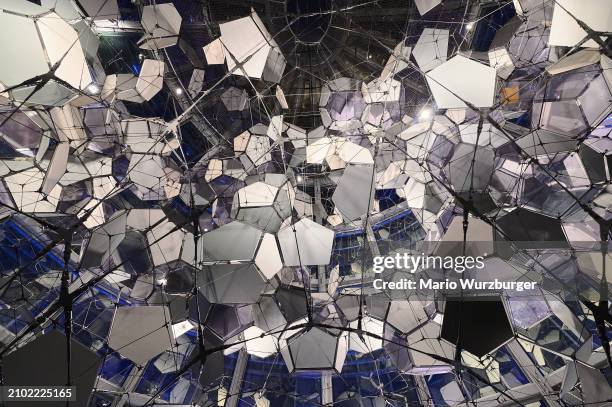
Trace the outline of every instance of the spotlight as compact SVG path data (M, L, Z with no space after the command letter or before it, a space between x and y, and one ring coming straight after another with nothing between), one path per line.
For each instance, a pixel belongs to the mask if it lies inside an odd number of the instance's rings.
M91 83L87 88L87 92L92 95L96 95L100 93L100 89L98 85L94 83Z
M473 22L468 22L470 23L467 23L465 27L467 31L473 30L472 29L474 25Z
M303 182L303 177L300 175L299 174L296 178L296 181L299 183Z
M433 110L429 107L423 107L419 113L419 120L424 120L422 121L429 120L433 117Z
M182 88L176 88L175 91L176 95L182 95L183 93L183 92Z

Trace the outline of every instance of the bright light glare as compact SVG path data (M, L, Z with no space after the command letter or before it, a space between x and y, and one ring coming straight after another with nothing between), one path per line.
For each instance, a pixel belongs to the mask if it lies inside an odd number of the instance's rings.
M100 91L100 89L98 85L94 83L88 85L87 90L89 94L93 95L97 95Z
M419 119L422 120L428 120L432 118L433 116L433 110L429 107L423 107L419 113Z

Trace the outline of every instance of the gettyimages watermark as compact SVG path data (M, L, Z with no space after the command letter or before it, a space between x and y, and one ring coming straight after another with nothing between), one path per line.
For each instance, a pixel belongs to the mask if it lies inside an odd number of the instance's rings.
M383 256L375 256L373 259L373 272L380 273L386 269L393 268L393 269L406 270L413 273L420 269L426 269L434 267L449 269L453 269L455 272L462 273L467 270L474 269L482 269L485 267L484 260L485 256L450 256L428 255L424 253L416 255L405 253L396 253L395 255Z
M521 300L541 295L543 290L561 295L565 298L590 298L598 293L591 288L598 285L602 275L599 271L601 248L598 243L586 242L582 245L576 245L574 241L571 248L567 242L509 242L505 241L459 242L434 242L419 246L403 247L401 242L389 241L377 241L380 255L371 256L369 248L365 248L353 257L363 263L369 286L372 290L400 296L415 294L422 298L436 298L440 295L478 297L509 295Z
M464 276L464 272L482 270L486 268L485 255L481 256L460 255L454 256L427 255L423 253L418 254L396 253L394 255L374 257L372 271L379 276L386 270L407 272L411 274L415 274L423 270L434 270L451 271L461 276L452 276L443 280L430 277L419 277L415 279L401 278L397 280L387 281L382 277L373 279L373 287L378 290L430 290L453 291L459 290L464 291L489 291L511 290L521 292L535 289L538 283L534 281L504 281L497 278L490 280L484 280L473 277Z

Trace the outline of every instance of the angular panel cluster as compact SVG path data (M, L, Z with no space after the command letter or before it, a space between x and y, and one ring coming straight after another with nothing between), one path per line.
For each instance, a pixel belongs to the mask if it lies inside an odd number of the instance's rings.
M0 298L0 371L3 385L78 385L75 406L214 405L390 405L394 406L429 405L606 405L612 395L606 376L612 361L609 346L609 241L612 216L612 66L609 35L612 30L612 5L592 0L526 0L483 2L419 0L390 12L378 2L282 3L282 11L253 2L254 10L212 4L205 13L188 2L44 1L9 0L0 4ZM396 266L379 274L374 257L405 255L482 256L484 270L465 274L476 281L537 282L535 293L500 289L485 295L377 287L376 279L397 283L422 275L445 280L451 270L422 265L411 272ZM344 36L326 34L345 23ZM380 22L397 21L409 22L400 29ZM314 33L323 32L318 41L305 41Z

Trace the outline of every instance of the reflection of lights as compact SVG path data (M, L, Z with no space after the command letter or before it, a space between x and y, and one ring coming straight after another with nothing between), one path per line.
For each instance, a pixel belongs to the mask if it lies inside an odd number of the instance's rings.
M467 23L465 27L467 31L473 30L472 29L474 25L472 22L468 22L470 23Z
M183 91L182 88L176 88L175 91L176 95L182 95Z
M163 278L159 280L158 279L158 284L162 286L165 286L167 283L167 279Z
M432 118L433 116L433 110L429 107L423 107L419 113L419 120L428 120Z
M88 93L92 95L97 95L100 91L100 89L98 85L94 83L88 85L87 90Z

